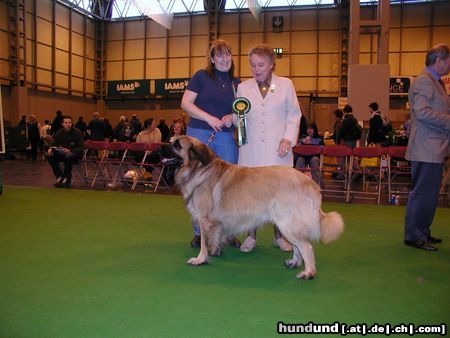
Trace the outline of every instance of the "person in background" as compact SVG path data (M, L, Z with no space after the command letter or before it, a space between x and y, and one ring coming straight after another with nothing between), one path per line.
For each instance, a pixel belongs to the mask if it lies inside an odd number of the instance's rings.
M45 157L45 153L50 145L52 140L51 133L51 125L47 118L41 126L40 131L40 146L41 150L44 154L43 153L43 158Z
M247 115L247 133L248 143L243 145L239 149L239 165L249 167L260 167L278 165L293 167L293 155L292 148L297 142L301 119L302 115L293 83L287 78L278 76L273 72L275 65L275 54L272 47L264 44L260 44L250 49L248 56L253 78L247 80L238 86L237 96L247 98L252 105ZM292 250L291 244L284 239L275 225L274 230L274 244L284 251ZM246 252L252 251L256 244L256 230L248 233L247 237L240 247L241 251Z
M144 143L148 144L157 143L161 143L161 134L160 130L156 126L156 122L153 118L149 118L144 121L144 129L137 135L136 142ZM161 160L161 155L159 151L153 151L147 156L146 163L157 163ZM152 173L153 168L150 167L145 169ZM137 161L141 161L143 158L135 157Z
M406 147L407 145L410 132L410 114L407 114L407 119L401 126L400 124L400 129L397 133L395 139L395 146L402 146Z
M404 131L406 137L409 138L410 134L411 121L411 117L410 114L407 114L407 118L403 124L402 127Z
M344 115L340 131L339 131L337 140L338 144L344 145L353 149L356 147L357 143L361 136L360 134L358 135L356 130L357 128L358 122L353 114L353 108L349 105L345 105L343 109Z
M37 120L35 115L30 113L29 117L28 122L26 125L27 136L28 142L31 148L31 157L32 161L36 161L37 157L38 147L40 139L40 129L41 127Z
M404 231L404 245L430 251L438 250L435 244L441 243L442 239L433 237L430 230L434 217L438 202L443 170L443 164L450 151L450 98L446 91L441 77L448 74L450 70L450 53L448 45L440 44L431 48L426 55L425 70L413 81L408 94L411 116L410 135L405 158L410 161L412 174L411 187L406 208Z
M374 144L378 146L382 146L385 141L385 136L383 130L383 120L381 116L377 102L373 102L368 105L371 116L369 120L369 128L367 141L367 145Z
M84 140L86 140L90 137L89 136L87 132L87 125L85 121L84 121L82 116L81 115L78 119L77 124L76 122L75 127L81 131L83 135Z
M240 80L234 76L234 66L230 44L223 40L214 40L210 46L206 68L196 72L191 79L182 97L181 107L190 117L186 134L196 138L207 145L222 159L233 164L237 163L238 150L234 138L232 124L232 104L235 98L235 88ZM195 219L193 223L194 237L191 242L191 246L196 248L200 247L200 229ZM241 245L237 239L233 238L230 245L237 246Z
M134 134L133 127L131 123L127 121L126 117L122 115L119 122L115 128L114 131L114 138L122 142L130 142L134 141Z
M357 142L361 137L361 132L358 126L358 122L353 114L353 108L349 105L345 105L343 109L344 115L341 128L338 134L337 140L339 145L344 145L353 149L357 146ZM361 169L357 160L353 161L353 170L357 171ZM344 160L340 158L339 162L339 166L344 167Z
M156 122L153 118L149 118L144 121L144 128L137 136L136 141L138 142L150 144L154 143L158 143L161 142L161 134L160 130L156 127Z
M110 142L111 141L113 140L114 133L113 128L111 124L107 118L105 118L103 119L105 126L105 140Z
M51 146L47 152L47 159L52 169L54 174L57 179L55 185L57 187L64 187L69 188L71 185L72 173L72 169L74 162L82 156L83 148L83 136L81 132L73 126L72 118L69 116L64 116L63 119L62 126L55 135ZM64 169L61 170L59 162L64 162Z
M106 128L104 120L100 119L100 115L97 111L93 113L93 118L89 123L87 127L87 130L89 134L89 139L93 141L104 141L106 137L105 136L105 132Z
M184 135L183 124L179 121L178 121L174 123L173 128L170 139L169 138L169 143L173 143L176 138L182 135Z
M342 126L343 118L344 114L342 110L341 109L337 109L334 111L335 121L333 127L333 133L332 138L335 144L339 144L338 139L338 134Z
M181 112L179 117L178 120L183 124L183 128L186 132L187 128L187 117L185 112ZM236 82L240 81L240 80L236 78ZM237 83L234 85L237 86Z
M18 123L17 128L21 130L25 130L27 125L26 116L27 115L22 115L20 121Z
M162 150L162 161L165 165L163 173L163 178L165 183L169 186L174 185L175 178L175 174L177 170L178 166L178 159L174 157L171 152L166 154ZM183 124L181 121L178 120L171 126L170 131L171 135L169 139L169 143L173 143L178 137L185 134Z
M186 135L186 126L180 118L175 118L174 117L173 122L169 129L170 131L170 135L172 135L174 131L173 130L174 127L177 122L181 123L182 127L182 135Z
M51 128L52 134L53 138L54 137L57 131L62 128L63 116L61 111L59 109L56 113L56 116L52 122Z
M316 183L319 183L319 174L318 170L320 165L320 158L316 154L312 156L298 156L295 166L296 168L301 169L305 168L308 164L311 169L313 169L310 174ZM317 126L315 122L311 122L307 127L307 135L303 137L299 140L299 145L324 145L322 137L320 137Z
M170 137L170 129L168 125L166 124L166 120L161 118L157 127L160 130L162 137L161 141L164 142L168 142Z
M339 133L340 133L342 126L344 113L341 109L337 109L333 112L335 120L333 127L333 131L332 138L335 144L338 145L340 141ZM337 160L339 167L336 169L341 170L345 163L345 161L341 159ZM331 177L339 179L344 179L344 176L337 173L333 173Z
M40 132L42 138L43 137L47 135L51 135L51 125L48 119L45 119L43 125L42 123L41 128Z
M133 132L136 137L142 130L142 125L136 114L133 114L131 119L130 122L132 124L133 128Z
M303 137L307 135L307 131L308 123L304 115L302 115L301 118L300 122L299 137Z

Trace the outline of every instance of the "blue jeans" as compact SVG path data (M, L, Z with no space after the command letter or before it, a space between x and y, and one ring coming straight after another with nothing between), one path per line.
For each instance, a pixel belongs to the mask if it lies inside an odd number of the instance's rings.
M54 151L53 154L47 157L48 162L52 169L54 174L56 178L63 177L71 181L72 175L72 168L77 159L81 157L81 156L72 152L62 153L64 152ZM64 162L64 170L62 171L59 163Z
M214 138L209 146L216 154L220 158L232 164L237 164L238 160L238 148L231 132L217 132ZM188 127L186 135L199 139L201 142L206 144L211 136L212 131L208 130ZM200 232L199 225L193 222L192 227L193 225L194 235L200 236Z
M237 164L238 156L238 149L231 132L217 132L214 138L210 144L209 143L209 148L213 150L219 158L228 162L232 164ZM186 135L199 139L201 142L206 144L211 136L212 131L208 130L188 127Z

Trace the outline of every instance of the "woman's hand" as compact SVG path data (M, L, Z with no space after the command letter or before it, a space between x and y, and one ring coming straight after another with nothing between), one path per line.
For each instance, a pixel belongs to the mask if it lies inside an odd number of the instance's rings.
M231 127L233 122L233 118L231 114L230 114L223 116L222 119L223 126L227 127L227 128Z
M207 122L216 132L218 131L222 131L223 123L221 120L214 116L210 115L209 116L207 120Z
M280 158L284 158L289 152L292 148L291 143L289 140L285 139L281 139L281 140L278 147L278 154Z

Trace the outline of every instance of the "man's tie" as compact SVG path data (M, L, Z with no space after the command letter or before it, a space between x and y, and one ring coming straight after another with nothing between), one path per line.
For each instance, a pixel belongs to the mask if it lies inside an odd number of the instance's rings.
M445 85L443 81L441 80L443 79L439 79L438 81L443 88L445 92L446 90Z

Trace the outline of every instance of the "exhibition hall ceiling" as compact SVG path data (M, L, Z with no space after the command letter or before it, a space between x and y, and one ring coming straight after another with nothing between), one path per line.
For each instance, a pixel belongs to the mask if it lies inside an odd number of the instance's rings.
M215 2L206 0L57 0L82 12L87 15L100 19L107 20L118 20L133 17L145 16L151 14L155 15L162 14L184 14L205 13L205 3ZM226 11L233 11L247 9L249 4L259 6L262 8L275 8L331 6L335 6L346 0L247 0L218 0L218 4ZM390 3L406 3L431 2L434 0L395 0ZM378 0L362 0L359 2L363 5L377 4Z

